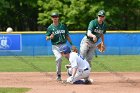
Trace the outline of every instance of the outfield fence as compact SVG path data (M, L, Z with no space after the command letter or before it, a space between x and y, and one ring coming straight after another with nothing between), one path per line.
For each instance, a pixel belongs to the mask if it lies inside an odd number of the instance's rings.
M11 56L15 55L20 56L44 56L53 55L51 48L51 42L45 40L45 31L41 31L43 32L14 32L10 34L5 33L7 32L0 33L0 56ZM105 35L105 40L106 50L104 53L100 53L97 49L97 54L102 55L140 55L140 31L107 31L107 32ZM74 45L77 46L78 50L80 47L80 43L82 39L85 35L85 31L70 31L70 36ZM17 39L16 37L16 40L14 34L19 35L20 35L20 40ZM19 50L14 50L16 47L16 49L18 48L20 49ZM19 43L20 44L20 48L18 47ZM99 39L98 44L100 41ZM16 41L18 40L18 42ZM68 44L69 46L69 43Z

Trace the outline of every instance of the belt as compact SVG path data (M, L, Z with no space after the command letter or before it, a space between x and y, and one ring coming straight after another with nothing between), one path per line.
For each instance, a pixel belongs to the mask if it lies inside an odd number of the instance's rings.
M54 45L65 44L65 42L61 42L53 44Z
M85 68L84 71L89 70L89 68Z
M94 44L97 43L93 41L93 38L92 40L87 36L86 36L89 41Z
M81 70L83 69L77 71L81 72L89 70L89 68L84 68L86 69Z

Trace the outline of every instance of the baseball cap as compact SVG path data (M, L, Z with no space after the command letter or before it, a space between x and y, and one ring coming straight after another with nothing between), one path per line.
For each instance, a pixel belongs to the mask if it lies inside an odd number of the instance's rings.
M61 46L59 50L60 50L61 53L64 52L64 54L70 53L71 51L70 47L66 45L62 46Z
M100 10L98 13L98 16L105 16L105 11L104 10Z
M54 11L51 15L51 17L59 17L59 14L55 12Z

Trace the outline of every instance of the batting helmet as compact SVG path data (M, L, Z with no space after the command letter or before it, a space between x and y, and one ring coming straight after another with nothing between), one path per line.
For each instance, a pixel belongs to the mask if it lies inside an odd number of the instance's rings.
M60 47L60 51L61 53L64 52L64 54L70 53L71 51L70 47L66 45Z

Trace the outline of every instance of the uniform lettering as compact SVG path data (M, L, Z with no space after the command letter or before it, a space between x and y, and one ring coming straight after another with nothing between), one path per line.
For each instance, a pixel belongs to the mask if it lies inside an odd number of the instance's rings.
M54 32L54 34L58 34L65 33L65 30L56 30L58 31Z
M101 34L103 34L103 30L97 29L95 29L94 32Z

